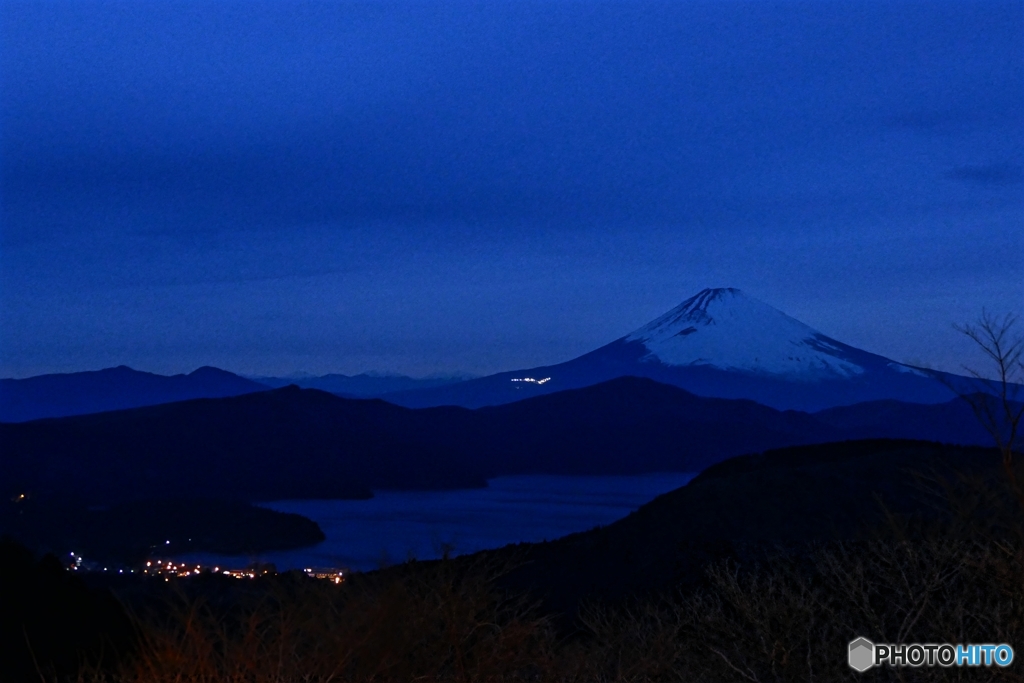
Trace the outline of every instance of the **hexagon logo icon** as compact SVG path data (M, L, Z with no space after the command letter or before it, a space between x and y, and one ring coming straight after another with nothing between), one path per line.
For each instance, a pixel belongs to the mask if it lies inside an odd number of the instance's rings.
M848 662L850 667L859 672L863 672L870 668L874 665L874 644L863 637L860 637L849 643Z

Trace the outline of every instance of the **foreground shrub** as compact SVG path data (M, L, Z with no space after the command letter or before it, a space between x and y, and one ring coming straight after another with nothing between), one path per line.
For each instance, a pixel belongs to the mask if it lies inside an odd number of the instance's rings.
M615 608L590 606L582 618L591 640L587 647L590 678L597 680L636 681L663 680L712 681L809 681L858 680L868 674L872 680L1024 680L1020 662L1006 669L883 668L859 675L847 667L847 643L860 635L881 643L1021 643L1024 635L1024 576L1020 557L1007 546L959 540L934 540L914 542L880 541L820 545L804 556L784 556L745 570L728 562L708 567L708 586L694 592Z
M420 565L414 564L377 576L363 576L341 586L312 580L300 575L278 577L260 591L234 591L218 600L179 591L165 603L137 613L141 648L122 670L121 680L142 683L182 682L199 683L279 683L295 681L371 681L535 679L550 662L552 637L548 624L524 599L503 597L493 589L496 567L475 565L457 568L452 561Z
M121 672L122 681L213 683L307 681L502 681L798 681L875 680L1024 680L1020 662L1006 669L885 668L857 675L846 664L846 643L860 635L877 642L1020 643L1024 630L1024 564L1010 546L977 541L933 539L916 542L885 540L819 545L806 552L782 554L760 564L740 567L730 561L709 566L707 584L698 590L614 606L589 605L581 612L579 632L559 635L532 603L502 595L494 589L495 568L447 562L414 564L337 587L298 576L279 577L261 590L177 592L169 604L137 614L142 646Z

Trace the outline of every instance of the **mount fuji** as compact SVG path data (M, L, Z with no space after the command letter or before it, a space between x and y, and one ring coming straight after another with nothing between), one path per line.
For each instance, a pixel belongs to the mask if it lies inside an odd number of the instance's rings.
M750 399L773 408L811 411L874 400L891 399L920 403L939 403L953 398L955 394L930 373L839 342L772 307L733 288L705 289L641 328L594 351L564 363L502 373L436 388L386 394L385 400L408 407L455 405L473 408L508 403L531 396L584 387L623 376L642 376L708 397Z

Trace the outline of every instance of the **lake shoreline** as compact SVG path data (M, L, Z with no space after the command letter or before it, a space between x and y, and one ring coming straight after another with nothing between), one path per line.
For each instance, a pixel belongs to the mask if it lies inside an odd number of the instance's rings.
M486 487L450 490L378 490L370 500L296 499L260 503L267 509L300 515L317 523L326 535L326 541L294 550L236 555L190 553L173 556L179 559L241 567L253 563L273 563L279 571L329 566L364 572L414 559L425 560L440 558L445 552L458 555L503 547L510 544L551 540L613 522L660 495L685 485L696 473L663 472L640 475L515 475L489 479Z

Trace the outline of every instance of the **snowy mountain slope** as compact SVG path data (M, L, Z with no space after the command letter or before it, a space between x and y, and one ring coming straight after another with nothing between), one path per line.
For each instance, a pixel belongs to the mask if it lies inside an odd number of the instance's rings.
M504 373L432 389L385 395L387 400L410 407L457 405L468 407L503 404L531 396L587 386L622 376L639 376L674 385L700 395L724 398L747 398L778 409L818 410L872 400L892 399L923 403L948 401L954 394L925 372L839 342L736 289L705 289L670 311L633 332L594 351L564 363Z
M670 366L705 365L721 369L779 376L801 381L855 377L865 372L865 368L847 359L839 343L766 304L745 295L737 289L706 289L660 317L624 338L626 342L639 340L650 352L643 360L656 360Z

